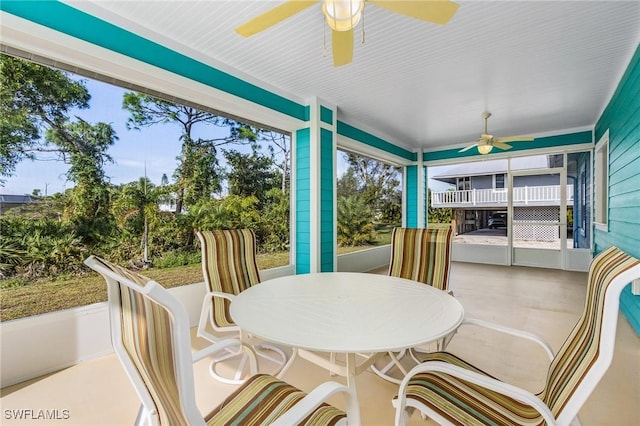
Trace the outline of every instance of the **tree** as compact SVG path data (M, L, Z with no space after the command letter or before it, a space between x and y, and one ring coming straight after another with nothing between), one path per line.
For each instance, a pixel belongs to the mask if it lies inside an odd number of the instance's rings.
M400 184L398 168L369 158L349 153L347 153L346 158L353 175L357 180L359 193L366 205L371 206L372 221L386 217L391 222L397 222L400 218L398 209L396 209L389 203L396 203L401 199L399 187Z
M268 149L274 164L280 171L281 179L281 191L284 193L288 188L290 173L291 147L289 135L273 131L260 131L260 140L268 142L267 150ZM280 161L275 160L279 157Z
M280 183L278 173L273 170L273 160L270 158L259 153L254 150L252 154L245 154L235 151L224 151L225 158L231 169L227 174L230 194L237 195L243 197L255 196L259 200L261 205L264 203L268 191L273 188L278 188Z
M104 237L108 232L111 223L109 189L107 185L107 179L103 168L106 163L112 160L107 151L117 138L114 131L110 125L103 123L92 125L76 116L78 121L64 124L63 126L50 128L46 133L46 140L55 145L67 157L70 167L67 173L67 178L77 184L71 191L71 202L65 212L67 218L77 225L79 234L85 238L95 241Z
M337 229L337 238L339 246L355 246L369 244L374 242L376 235L371 220L371 209L362 198L355 196L349 196L347 197L339 197L337 201L338 220Z
M261 228L257 233L262 249L267 252L275 252L288 250L290 241L289 237L290 231L290 199L288 190L284 192L277 188L273 188L266 193L266 202L261 212Z
M431 190L432 189L428 188L427 200L428 223L450 223L453 217L453 210L450 208L434 208L431 204Z
M237 228L247 228L256 229L261 217L257 208L258 200L255 196L244 197L236 195L230 195L219 200L201 200L187 213L192 219L193 229L198 230L232 229Z
M250 126L191 107L166 101L143 94L130 92L124 94L123 103L123 108L131 113L127 123L127 129L138 129L159 124L173 123L179 125L181 129L182 148L178 160L179 164L174 174L176 181L176 213L181 213L184 204L189 205L193 204L202 197L208 197L220 186L220 173L216 156L217 147L230 144L250 144L255 143L257 136L257 131ZM201 124L228 129L228 135L223 137L205 138L195 138L193 134L193 127L197 124Z
M38 154L49 153L70 165L66 178L76 183L66 209L66 217L77 226L78 233L84 240L95 240L109 228L109 199L103 167L106 162L111 161L107 151L117 138L111 126L105 123L91 124L77 117L72 121L70 110L88 108L90 97L83 81L74 81L64 72L1 54L0 58L2 69L1 84L0 157L0 176L11 176L17 163L25 159L39 159Z
M159 202L160 192L147 177L142 177L136 182L132 182L127 184L122 187L118 197L113 204L113 210L119 224L123 228L128 225L133 233L137 235L141 235L141 244L143 251L143 259L144 264L149 264L149 244L150 226L159 215L158 200Z
M218 167L218 162L216 148L200 139L193 141L187 137L183 145L182 151L179 157L180 165L174 174L177 181L174 186L177 190L178 194L178 198L176 204L176 213L182 212L182 203L186 206L192 206L200 200L210 198L214 192L220 192L222 179L221 172Z
M353 168L348 168L342 176L338 179L337 184L337 197L343 196L344 197L355 196L360 194L359 187L359 182L355 175Z
M42 138L45 129L62 129L69 121L69 111L74 108L83 109L89 107L90 96L82 81L74 81L64 72L2 54L0 58L0 127L0 178L12 175L17 164L24 159L38 159L36 153L53 153L65 160L68 153L63 148L50 145L49 141Z

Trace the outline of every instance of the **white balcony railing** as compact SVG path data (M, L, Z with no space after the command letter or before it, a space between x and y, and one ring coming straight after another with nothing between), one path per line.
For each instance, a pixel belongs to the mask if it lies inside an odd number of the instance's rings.
M475 206L496 207L507 206L507 190L485 189L473 189L471 190L437 192L431 192L431 203L432 207L454 207ZM533 186L517 187L513 188L513 204L518 206L535 205L560 205L560 185L552 185L550 186ZM567 200L567 204L573 204L573 185L567 185L566 194Z

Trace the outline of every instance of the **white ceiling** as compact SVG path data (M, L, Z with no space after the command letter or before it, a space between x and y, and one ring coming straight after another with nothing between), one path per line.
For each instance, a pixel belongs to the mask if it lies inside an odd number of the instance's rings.
M415 20L369 5L365 9L366 42L361 44L360 25L356 29L352 64L337 68L332 66L330 32L326 31L327 53L323 56L325 29L319 4L251 38L242 38L233 31L235 27L280 3L275 1L146 1L82 0L67 2L78 8L221 69L300 101L316 96L339 107L339 119L399 142L410 149L460 146L476 139L482 130L481 111L488 110L494 114L489 121L489 131L498 136L546 134L562 130L592 127L605 107L640 41L640 1L460 1L458 12L447 25L441 26Z

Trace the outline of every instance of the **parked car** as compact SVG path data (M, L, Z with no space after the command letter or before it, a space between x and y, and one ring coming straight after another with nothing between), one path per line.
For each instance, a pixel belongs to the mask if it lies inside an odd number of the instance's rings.
M505 228L506 228L507 224L507 216L506 212L498 212L491 214L488 220L488 226L490 229Z

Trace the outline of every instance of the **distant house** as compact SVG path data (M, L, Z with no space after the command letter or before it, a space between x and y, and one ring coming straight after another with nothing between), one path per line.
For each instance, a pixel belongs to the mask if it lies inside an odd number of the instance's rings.
M39 200L39 197L34 196L30 195L18 195L4 194L0 194L0 215L5 214L7 210L25 205Z
M450 185L450 189L445 191L431 192L431 205L435 208L453 208L456 232L461 234L485 228L493 227L495 222L501 224L499 220L489 221L492 217L506 220L507 200L507 178L506 161L496 160L459 165L431 178ZM563 156L549 155L512 159L511 167L515 170L541 170L540 174L513 175L513 235L515 239L553 241L559 239L559 225L561 184L559 174L547 174L546 170L557 166ZM578 214L581 219L586 219L586 209L575 211L581 205L585 205L584 194L576 193L580 188L584 188L589 182L581 182L581 186L574 188L575 176L567 176L570 183L566 185L566 201L568 216L574 219L573 227L567 228L571 238L578 227L585 236L587 220L576 223L574 213ZM576 239L573 247L582 247L581 239ZM584 172L579 178L586 180Z

